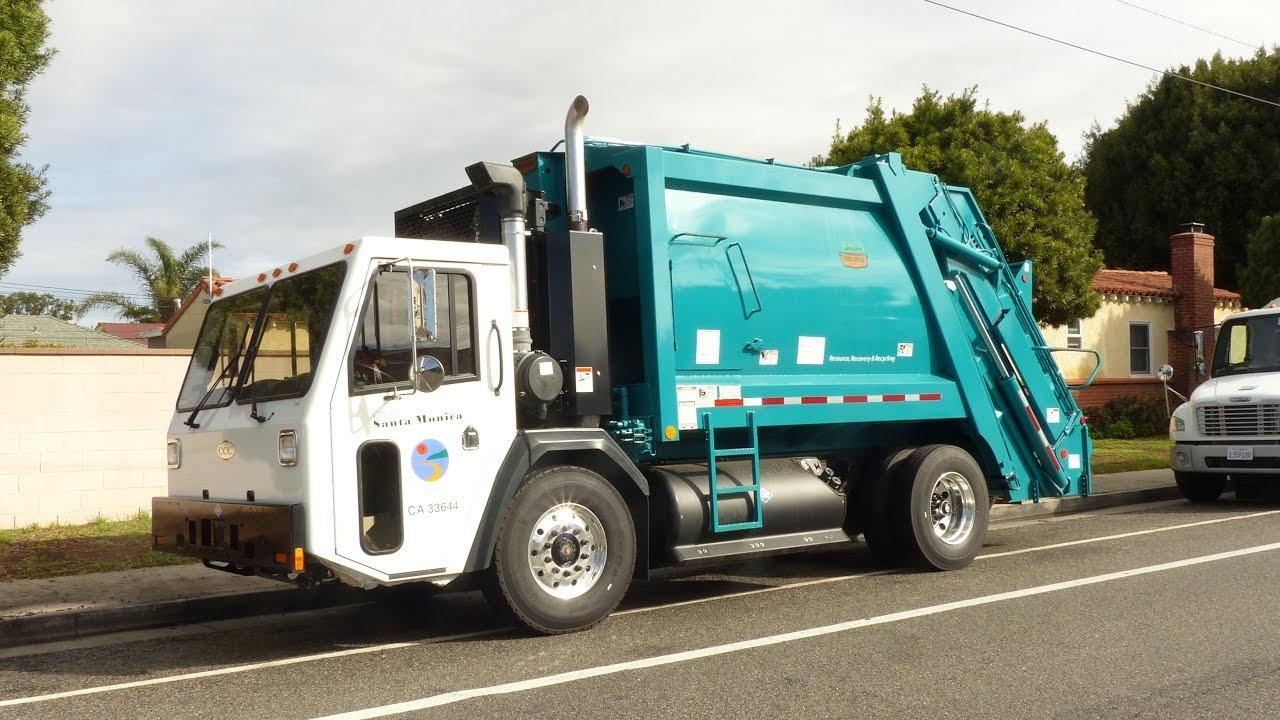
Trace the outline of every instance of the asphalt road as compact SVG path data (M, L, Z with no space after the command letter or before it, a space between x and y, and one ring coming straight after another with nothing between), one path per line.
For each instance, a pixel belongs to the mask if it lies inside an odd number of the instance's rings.
M499 626L476 593L408 594L399 602L124 634L0 652L0 718L311 718L318 717L579 718L732 717L773 718L1276 718L1280 707L1280 507L1227 501L1207 508L1172 502L1112 512L995 526L981 558L963 572L879 572L863 547L776 559L636 587L618 613L592 631L554 638L532 637Z

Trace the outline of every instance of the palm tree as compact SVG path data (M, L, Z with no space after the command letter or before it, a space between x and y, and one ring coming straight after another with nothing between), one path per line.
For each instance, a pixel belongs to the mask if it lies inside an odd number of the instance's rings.
M94 293L85 299L80 307L82 312L98 307L115 309L119 314L135 322L167 322L176 311L181 298L201 281L207 271L206 256L208 246L205 242L194 245L179 253L162 240L148 236L145 242L151 252L150 257L140 251L124 248L114 251L106 257L106 261L128 268L138 280L143 293L148 299L146 303L136 301L121 293L115 292ZM212 247L221 248L221 244L214 242Z

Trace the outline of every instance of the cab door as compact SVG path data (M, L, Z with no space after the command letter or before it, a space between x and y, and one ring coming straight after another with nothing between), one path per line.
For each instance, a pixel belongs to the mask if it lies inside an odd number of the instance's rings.
M514 399L510 381L510 295L507 265L413 258L371 262L363 304L346 361L347 388L339 387L333 398L335 543L338 555L368 570L370 576L386 583L461 572L497 470L515 434ZM429 383L413 383L411 366L416 356L419 368L435 375ZM465 254L470 246L459 244L455 254Z

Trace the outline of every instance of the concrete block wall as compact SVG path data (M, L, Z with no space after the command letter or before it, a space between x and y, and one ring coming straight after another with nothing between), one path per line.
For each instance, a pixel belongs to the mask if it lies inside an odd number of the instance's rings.
M0 349L0 530L40 523L82 524L100 516L116 519L150 507L150 497L166 491L165 441L178 390L189 360L189 350L139 350Z

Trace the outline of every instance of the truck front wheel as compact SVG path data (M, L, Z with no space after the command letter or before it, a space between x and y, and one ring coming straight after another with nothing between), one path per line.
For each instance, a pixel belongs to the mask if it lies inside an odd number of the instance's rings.
M900 466L898 506L892 515L899 524L903 546L916 563L936 570L953 570L965 567L976 557L984 541L988 526L990 503L985 477L976 461L964 449L949 445L933 445L917 449Z
M541 634L556 634L586 629L601 621L616 608L629 586L636 560L636 538L630 512L616 489L597 473L579 467L559 466L537 471L528 478L512 500L498 534L493 561L490 594L500 601L520 623Z
M1225 489L1226 476L1217 474L1185 472L1174 471L1175 480L1181 495L1190 502L1199 503L1215 502Z

